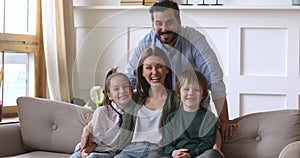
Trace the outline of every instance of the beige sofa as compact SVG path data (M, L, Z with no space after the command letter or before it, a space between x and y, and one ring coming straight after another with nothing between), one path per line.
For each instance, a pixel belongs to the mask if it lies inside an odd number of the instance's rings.
M82 129L86 123L85 116L93 111L88 109L72 104L44 99L28 97L22 97L17 100L19 113L20 123L10 124L4 124L0 125L0 157L29 158L68 158L73 151L75 146L80 140ZM300 158L300 110L283 110L279 111L267 112L252 114L232 120L238 124L239 129L230 140L229 142L223 144L223 150L227 158L275 158L279 157L284 158Z

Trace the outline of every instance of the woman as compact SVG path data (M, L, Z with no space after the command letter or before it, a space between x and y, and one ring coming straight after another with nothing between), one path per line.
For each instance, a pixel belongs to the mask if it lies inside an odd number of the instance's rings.
M120 138L120 147L123 151L115 156L116 158L137 157L148 157L149 152L157 150L160 150L162 138L162 128L164 124L164 121L168 113L174 111L178 108L179 102L178 98L172 90L172 72L168 58L163 50L157 47L145 49L139 60L137 70L137 96L133 97L136 101L136 106L131 106L126 109L123 118L122 132Z

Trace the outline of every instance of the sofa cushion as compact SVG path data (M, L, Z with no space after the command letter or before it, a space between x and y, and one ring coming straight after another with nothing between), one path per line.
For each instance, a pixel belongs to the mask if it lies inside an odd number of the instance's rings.
M21 137L20 124L18 123L13 123L9 124L1 124L0 127L0 156L1 158L8 155L12 155L21 154L26 152L23 147L22 144Z
M32 150L38 150L54 152L68 153L72 153L76 145L80 140L81 135L83 127L86 125L85 115L93 111L76 105L64 102L38 98L30 97L21 97L17 99L17 105L21 128L21 133L22 139L24 146Z
M224 143L222 148L224 153L226 157L235 158L235 157L252 158L273 158L278 157L282 149L287 145L293 142L300 140L300 110L278 110L280 111L262 112L248 115L240 117L232 121L238 124L238 129L230 139L227 143Z

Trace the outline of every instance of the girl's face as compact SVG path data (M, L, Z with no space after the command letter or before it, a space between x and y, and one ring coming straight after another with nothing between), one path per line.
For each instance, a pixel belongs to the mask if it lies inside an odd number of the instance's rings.
M200 107L201 100L204 98L203 95L203 91L201 87L200 88L199 83L195 82L187 83L189 82L184 82L182 86L181 85L180 93L180 97L183 104L183 108L187 111L191 111L190 112L198 110Z
M113 101L119 106L125 107L130 101L131 99L132 94L132 90L128 80L127 78L121 75L117 75L112 78L110 82L110 85L109 89L111 91L107 93L108 98Z
M143 67L143 77L145 77L145 78L150 85L150 86L165 85L164 80L165 82L166 75L168 74L169 70L165 65L165 63L163 59L157 56L149 56L144 60Z

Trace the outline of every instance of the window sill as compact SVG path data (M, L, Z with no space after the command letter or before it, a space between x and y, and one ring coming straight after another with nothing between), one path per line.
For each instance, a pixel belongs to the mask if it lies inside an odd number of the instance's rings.
M19 118L17 117L12 117L10 118L2 118L2 122L1 120L0 124L5 124L14 123L18 123L19 122Z

